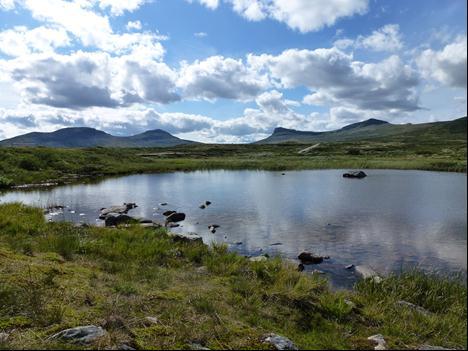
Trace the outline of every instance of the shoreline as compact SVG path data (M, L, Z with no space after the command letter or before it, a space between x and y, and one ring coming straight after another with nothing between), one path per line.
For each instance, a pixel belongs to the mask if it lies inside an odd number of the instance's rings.
M6 349L41 349L70 347L73 341L55 340L52 336L70 328L89 326L100 331L99 336L83 346L97 349L120 348L124 345L137 349L190 349L195 344L211 349L272 349L271 334L289 340L299 349L374 349L374 336L380 333L390 349L418 349L428 345L459 349L466 347L466 286L461 280L414 271L382 277L381 281L370 279L361 280L352 291L334 291L329 288L326 280L314 274L305 274L287 262L278 258L251 260L229 251L222 245L206 246L198 241L186 242L169 237L163 229L136 226L111 228L76 227L69 223L45 223L42 210L18 204L0 204L0 267L0 303L11 307L0 311L0 332L4 338L0 343Z

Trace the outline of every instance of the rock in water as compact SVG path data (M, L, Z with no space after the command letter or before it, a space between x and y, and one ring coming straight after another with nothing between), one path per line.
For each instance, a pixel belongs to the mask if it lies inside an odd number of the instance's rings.
M134 218L125 214L111 213L106 216L105 221L105 227L114 226L121 224L137 221Z
M346 178L354 178L361 179L366 177L368 175L365 172L361 171L350 171L348 172L343 174L343 177Z
M175 212L166 217L166 222L172 222L174 223L179 222L185 220L186 215L183 213L181 213Z
M103 336L107 333L103 328L93 325L89 325L87 326L81 326L64 330L51 336L50 339L60 339L73 342L74 343L80 343L85 344L90 343Z
M265 335L263 339L263 342L267 343L274 347L274 349L279 350L298 350L298 349L291 340L285 337L272 333Z
M304 264L319 264L323 262L324 258L320 256L314 256L312 253L308 252L301 252L303 253L299 254L298 259Z
M105 219L107 215L111 214L112 213L124 214L128 213L128 211L137 207L139 207L134 203L124 203L123 206L114 206L107 208L103 208L100 210L100 214L99 218L101 219Z
M170 210L168 211L163 212L163 216L167 216L166 217L171 215L172 214L177 212L175 211Z

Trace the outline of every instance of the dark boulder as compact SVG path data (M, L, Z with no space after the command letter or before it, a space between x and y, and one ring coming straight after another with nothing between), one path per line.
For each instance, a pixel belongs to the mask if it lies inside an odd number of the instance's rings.
M323 262L324 258L321 256L316 256L309 252L301 252L303 253L299 254L298 259L304 264L319 264Z
M167 216L166 217L171 215L177 212L175 211L170 210L168 211L163 212L163 216Z
M185 220L186 216L185 213L181 213L175 212L166 217L166 222L168 223L172 222L174 223L179 222Z
M137 222L134 218L125 214L113 213L111 213L106 216L105 221L105 225L106 227L119 225L122 224L126 223Z
M137 207L139 207L134 203L125 203L121 206L112 206L108 208L102 208L101 207L99 219L106 219L106 217L110 214L115 214L113 213L122 214L127 214L129 210L133 209Z
M368 175L365 172L361 171L350 171L348 172L343 174L343 177L346 178L354 178L361 179L366 177Z

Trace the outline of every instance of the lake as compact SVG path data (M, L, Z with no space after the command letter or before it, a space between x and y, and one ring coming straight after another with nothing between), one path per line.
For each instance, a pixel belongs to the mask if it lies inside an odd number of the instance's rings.
M307 270L318 269L326 273L335 287L350 287L357 280L353 272L343 268L350 264L368 265L380 273L396 272L413 267L445 273L467 272L467 191L466 174L414 171L382 170L365 170L369 177L362 179L346 179L342 177L343 170L288 171L283 172L259 171L217 171L205 171L134 175L109 179L93 184L63 186L45 190L16 191L0 194L0 202L20 201L27 204L45 207L53 203L68 206L63 212L53 215L50 219L99 224L98 215L100 208L135 201L139 206L128 214L163 221L162 212L168 210L182 211L187 214L187 219L172 231L196 232L208 243L213 241L227 243L232 249L246 255L271 254L295 259L302 250L321 255L328 255L332 258L319 265L308 266ZM207 229L210 224L221 225L214 235ZM199 205L208 199L213 203L205 209L200 209Z

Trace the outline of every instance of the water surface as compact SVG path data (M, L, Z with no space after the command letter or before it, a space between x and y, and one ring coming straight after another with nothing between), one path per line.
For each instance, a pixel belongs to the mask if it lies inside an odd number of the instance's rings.
M323 255L330 255L331 259L320 265L307 267L326 272L335 286L350 287L356 279L353 272L343 269L348 264L367 264L379 272L386 273L416 266L429 271L452 272L467 271L467 191L465 174L417 171L369 170L367 178L360 180L342 178L343 170L303 171L275 172L265 171L227 171L217 170L128 176L106 180L96 184L64 186L48 190L11 192L0 195L0 202L18 201L39 206L58 204L68 206L63 213L52 217L56 220L96 223L100 208L134 201L140 206L129 214L163 221L162 212L169 209L186 212L188 218L175 231L196 232L207 242L215 241L228 243L232 249L247 255L255 255L265 252L295 259L299 253L306 250ZM207 230L209 224L217 224L221 226L214 235ZM201 210L198 206L206 200L213 202L207 209ZM159 206L166 201L168 206Z

